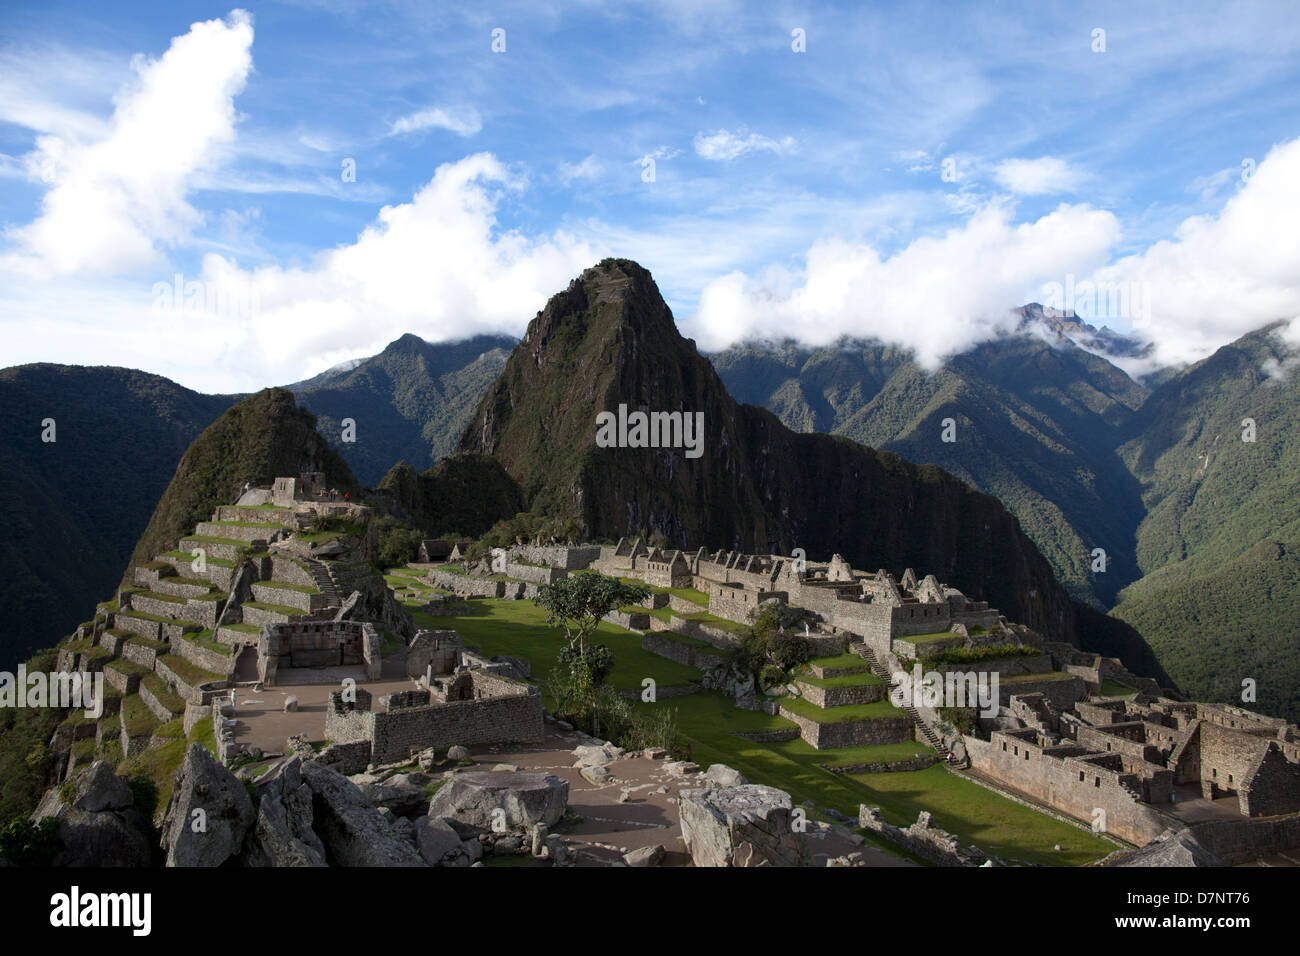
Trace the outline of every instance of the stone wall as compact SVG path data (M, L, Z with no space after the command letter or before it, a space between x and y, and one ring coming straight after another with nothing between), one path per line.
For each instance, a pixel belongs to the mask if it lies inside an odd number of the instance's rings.
M642 649L678 663L703 670L709 669L717 665L721 659L719 655L677 640L663 636L661 632L648 631L643 634L641 643Z
M887 689L883 684L868 684L840 687L824 687L802 680L795 680L803 698L823 709L856 704L866 704L878 701L885 697Z
M458 595L498 598L503 596L506 582L488 578L472 577L436 568L427 571L426 579L432 586L449 590Z
M593 562L600 559L602 550L600 546L540 546L524 545L511 548L511 554L524 561L539 565L570 571L588 568Z
M475 674L476 689L492 680L512 684L516 691L470 700L449 701L425 706L373 714L372 762L379 764L401 760L430 747L441 750L456 744L533 743L543 740L543 709L540 694L536 689L488 675Z
M540 585L548 585L564 579L568 576L568 572L561 568L541 567L507 561L504 573L507 577Z
M915 823L903 830L884 821L880 809L863 805L860 808L859 825L891 843L920 858L936 865L947 867L982 866L988 857L976 846L962 847L957 837L941 829L931 826L931 813L921 810Z
M1279 819L1267 820L1251 819L1216 821L1195 824L1190 829L1199 841L1225 863L1232 866L1281 853L1292 855L1300 848L1300 816L1290 816Z
M799 725L801 738L816 750L878 745L907 742L912 738L914 726L910 718L904 716L832 723L823 723L804 717L781 705L778 710L779 715Z
M966 740L967 753L973 769L1012 789L1090 825L1098 808L1104 810L1107 832L1137 846L1144 845L1177 821L1142 802L1132 789L1120 783L1118 774L1104 767L1090 766L1085 762L1045 754L1042 747L1024 737L1029 732L994 732L986 743L969 736Z
M232 668L232 661L229 652L222 654L202 646L192 641L182 638L171 644L172 651L191 663L207 671L228 676Z

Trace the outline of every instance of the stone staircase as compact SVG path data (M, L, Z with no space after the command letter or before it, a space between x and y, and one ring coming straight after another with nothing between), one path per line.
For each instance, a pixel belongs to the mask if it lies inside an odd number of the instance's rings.
M322 562L312 558L300 557L300 559L309 569L317 587L326 598L326 604L330 607L339 607L342 603L342 596L339 588L329 568Z
M935 749L941 756L947 757L951 754L940 737L930 726L915 706L908 704L901 708L919 730L926 743ZM873 672L887 684L891 698L897 686L892 675L879 660L870 646L865 643L852 643L849 650L863 658L868 664Z

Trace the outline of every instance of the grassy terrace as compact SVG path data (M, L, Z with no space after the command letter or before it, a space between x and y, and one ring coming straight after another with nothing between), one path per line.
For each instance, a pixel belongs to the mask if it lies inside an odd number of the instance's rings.
M202 683L225 680L225 675L208 671L196 666L184 658L174 654L168 654L158 658L159 662L163 664L187 684L192 687Z
M109 669L127 676L143 677L147 674L152 673L150 669L131 661L123 659L115 659L105 665L105 669Z
M801 698L782 698L781 706L798 715L818 723L831 724L873 719L907 717L904 713L887 699L880 700L869 704L854 704L823 709L808 701Z
M155 674L151 673L142 678L142 685L147 687L153 696L173 713L183 713L185 709L185 701L177 694L170 690L164 681Z
M132 634L126 641L126 643L142 646L153 650L156 652L164 652L169 648L169 644L165 641L155 640Z
M470 613L453 616L432 616L422 611L411 610L419 627L456 630L467 645L479 645L486 656L504 654L530 659L534 681L543 684L566 640L563 628L546 625L546 612L529 601L509 601L501 599L483 599L470 602ZM640 690L643 678L653 678L659 686L685 685L699 678L699 671L644 651L640 646L640 635L602 621L593 640L608 646L616 661L609 679L612 686Z
M854 653L848 652L840 655L812 658L806 663L823 668L837 668L852 667L870 671L869 665L865 659Z
M122 724L128 736L135 737L153 734L161 724L137 693L122 697Z
M230 646L222 643L214 638L212 630L205 630L194 633L183 635L183 639L200 647L224 656L228 656L231 650ZM260 628L253 628L259 631Z
M1053 672L1020 674L1000 677L1000 684L1015 684L1040 681L1050 681L1071 679L1074 675L1057 671Z
M959 634L949 631L938 633L895 638L895 640L906 642L915 645L960 638Z
M200 630L199 626L191 622L179 620L137 611L118 612L118 617L134 618L159 623L180 625L184 630Z
M300 585L286 582L274 581L259 581L255 582L261 586L286 590L309 594L313 594L320 593L318 588L314 586Z
M246 527L250 527L272 529L280 529L288 526L278 522L257 522L235 521L216 521L207 523L219 526Z
M251 607L267 611L279 613L290 616L301 616L308 613L298 608L270 603L253 601L255 602L246 602L241 606L246 607Z

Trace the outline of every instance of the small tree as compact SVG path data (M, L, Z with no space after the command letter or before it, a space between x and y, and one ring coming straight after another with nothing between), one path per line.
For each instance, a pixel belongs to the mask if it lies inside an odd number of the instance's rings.
M602 618L619 607L644 600L650 592L646 586L639 584L627 584L617 579L596 573L578 573L539 589L534 603L548 611L547 624L559 624L564 627L570 648L577 647L579 659L586 657L586 639L594 633Z

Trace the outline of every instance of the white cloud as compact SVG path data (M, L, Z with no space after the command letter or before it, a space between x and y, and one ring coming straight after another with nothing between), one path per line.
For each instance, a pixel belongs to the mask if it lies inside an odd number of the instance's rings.
M251 285L258 310L243 326L250 364L262 363L255 381L287 381L330 363L334 355L374 351L408 331L433 341L456 339L483 332L505 331L521 335L526 321L575 275L603 256L604 250L562 232L534 237L496 230L496 209L505 194L523 187L492 154L481 153L442 166L410 202L381 208L375 223L365 229L354 243L326 252L307 268L287 269L277 266L245 271L221 256L208 256L203 263L206 282Z
M1039 195L1075 191L1082 178L1080 173L1063 160L1051 156L1034 159L1008 159L998 164L993 170L994 178L1003 188L1017 195Z
M174 39L165 54L155 61L139 57L133 63L134 79L115 96L115 112L103 135L89 139L50 134L38 138L36 151L23 159L31 179L53 184L43 197L41 214L30 224L8 231L16 250L0 258L0 269L36 277L123 273L160 264L159 246L183 242L203 217L185 200L193 175L215 163L220 146L234 140L236 115L232 99L242 90L251 67L252 21L248 13L235 9L227 19L193 23L189 32Z
M13 344L9 360L140 366L142 356L150 356L150 369L203 391L234 392L300 380L340 361L375 353L407 331L432 341L453 340L484 332L522 333L528 320L576 275L608 253L604 246L560 232L535 237L497 228L497 207L523 185L493 155L481 153L441 166L409 202L384 207L355 241L325 252L305 266L244 268L227 255L205 255L199 276L184 276L182 302L158 304L154 283L111 281L43 285L28 281L0 287L0 338ZM23 334L35 316L40 335ZM162 273L158 286L173 284L172 274ZM191 304L187 284L192 282L199 295Z
M439 107L431 107L400 118L391 125L390 135L399 135L434 128L445 129L464 137L471 136L482 130L482 120L477 110L472 107L447 108Z
M575 181L590 181L599 178L604 172L604 166L596 156L590 154L578 163L560 162L557 167L557 175L566 186Z
M1084 263L1101 263L1120 234L1114 215L1082 205L1065 205L1032 223L1012 224L1012 205L1000 201L984 207L962 225L939 237L919 238L887 259L871 246L834 239L817 241L809 250L802 271L773 270L757 281L737 271L705 286L690 326L704 349L720 349L743 339L793 337L812 345L825 345L844 335L875 338L912 350L920 364L934 370L947 357L1014 326L1012 311L1036 284Z
M794 139L787 136L779 141L754 133L746 135L746 131L742 128L735 134L726 129L720 129L714 133L708 134L701 132L694 137L694 150L702 158L713 161L722 161L734 159L753 151L770 151L778 154L791 152L796 144Z
M1173 239L1158 242L1139 253L1125 257L1091 275L1097 283L1111 288L1124 283L1141 290L1151 315L1134 317L1134 331L1155 343L1157 361L1167 365L1199 360L1218 347L1268 323L1300 316L1300 218L1293 213L1300 208L1300 138L1274 147L1245 184L1228 199L1217 215L1194 216L1182 221Z

